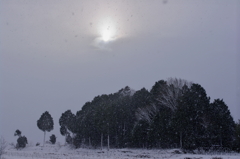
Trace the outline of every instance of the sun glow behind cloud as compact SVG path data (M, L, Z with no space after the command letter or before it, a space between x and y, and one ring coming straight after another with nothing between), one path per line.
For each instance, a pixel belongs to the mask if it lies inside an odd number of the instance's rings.
M105 20L104 18L100 24L99 23L98 31L100 35L102 41L103 40L105 42L109 42L117 39L118 35L117 36L117 31L116 26L117 28L115 21L111 18L105 18Z
M93 45L94 47L100 50L105 50L109 51L111 50L109 45L113 42L120 38L119 32L118 32L116 23L113 18L108 17L106 18L102 18L102 20L100 20L97 26L97 36L94 40Z
M112 38L112 32L111 31L107 29L106 31L105 29L102 33L102 40L106 42L110 41Z

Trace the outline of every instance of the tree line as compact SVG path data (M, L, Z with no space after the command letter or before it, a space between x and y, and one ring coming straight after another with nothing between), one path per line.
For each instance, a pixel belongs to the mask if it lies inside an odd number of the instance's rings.
M240 147L240 120L235 123L225 102L221 99L216 99L210 102L210 97L208 97L205 90L201 85L181 79L173 78L166 80L162 80L155 82L150 91L144 88L136 91L127 86L115 93L96 96L93 100L84 104L81 110L74 114L69 110L65 111L61 116L59 120L61 135L65 136L65 142L72 145L77 148L82 147L99 147L103 148L103 146L118 148L130 147L141 148L180 148L190 150L201 148L207 150L214 148L220 149L224 148L239 151ZM46 110L41 116L37 123L38 128L44 132L44 139L43 143L45 143L45 134L53 129L53 120L50 114ZM18 146L23 147L27 144L27 140L25 136L22 137L20 131L16 129L15 136L19 136L18 142ZM50 142L54 144L56 141L56 136L53 134L50 138Z
M67 143L73 144L76 148L84 146L97 147L109 146L116 148L130 147L145 148L174 148L178 147L190 150L200 148L207 150L213 147L235 149L239 149L240 145L239 123L235 123L225 102L221 99L216 99L210 103L210 97L208 97L205 90L201 85L181 79L173 78L167 80L161 80L156 82L152 87L150 91L144 88L137 91L132 90L127 86L115 93L107 95L105 94L97 96L90 102L86 102L81 109L75 115L69 110L63 113L59 120L61 134L65 137Z

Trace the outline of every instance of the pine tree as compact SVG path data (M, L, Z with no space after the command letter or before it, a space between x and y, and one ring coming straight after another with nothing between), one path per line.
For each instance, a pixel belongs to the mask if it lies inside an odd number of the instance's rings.
M164 107L162 107L159 111L159 113L153 118L153 122L150 127L149 130L149 144L153 145L152 146L164 148L170 148L171 144L173 143L174 139L171 122L172 122L172 113L173 113L170 108Z
M148 141L149 137L149 130L150 126L146 121L142 121L142 120L138 122L134 127L132 131L132 143L133 141L132 145L135 147L143 148L147 148L148 147L149 139Z
M233 143L235 128L235 124L228 108L228 107L223 100L217 99L215 99L213 103L210 104L212 111L211 116L210 114L211 124L209 127L209 131L211 134L211 140L212 144L221 146L222 147L231 147Z
M63 113L62 114L59 120L60 127L60 131L61 135L65 136L65 139L67 143L72 143L70 142L67 142L67 137L68 139L68 141L71 141L69 140L70 136L69 136L71 131L71 133L76 133L76 116L70 111L72 110L68 110Z
M179 105L176 112L175 117L175 123L177 131L180 137L180 144L183 148L188 149L193 149L200 146L203 146L205 141L204 138L206 131L205 127L207 126L205 122L205 115L208 111L210 98L208 97L207 96L206 92L203 87L198 84L193 84L190 89L187 90L180 99L179 101Z
M37 124L38 128L44 132L44 137L43 144L44 146L45 140L46 131L51 132L49 131L53 130L54 124L53 119L47 110L46 112L42 114L40 118L37 122Z
M239 119L237 123L236 121L235 128L235 139L233 149L238 152L240 152L240 121Z

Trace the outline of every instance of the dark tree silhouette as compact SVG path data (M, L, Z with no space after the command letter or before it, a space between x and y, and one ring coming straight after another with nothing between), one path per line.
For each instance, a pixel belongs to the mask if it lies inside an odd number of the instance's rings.
M19 136L20 137L21 135L21 131L17 129L14 134L14 136Z
M113 147L127 147L131 146L135 147L154 148L174 148L179 147L185 149L192 150L198 148L208 149L215 145L219 145L223 147L234 148L239 151L240 124L234 124L234 123L227 105L223 101L218 99L210 104L210 100L205 90L201 85L189 82L185 80L170 77L167 81L161 80L155 83L150 92L144 88L138 91L133 91L129 86L122 89L115 93L107 95L105 94L97 96L90 102L85 103L80 111L74 114L69 110L65 111L59 120L61 134L66 136L66 143L72 143L77 147L84 145L89 145L89 147L94 147L107 145Z
M16 148L18 149L19 148L23 148L27 145L25 144L28 144L27 138L25 136L21 136L21 131L18 129L17 129L14 134L14 136L18 136Z
M56 142L56 137L53 133L50 137L50 142L53 144L57 143Z
M44 137L43 146L45 142L45 139L46 131L51 132L49 131L53 130L53 128L54 124L53 119L47 110L46 112L42 114L40 118L37 122L37 124L38 128L44 132Z
M23 148L27 146L25 145L28 144L27 138L24 136L22 136L18 138L17 141L17 146L15 147L19 148Z
M66 112L62 113L62 114L59 120L60 127L60 131L61 135L65 136L65 140L66 140L68 135L70 135L70 131L71 133L75 133L76 131L76 125L75 127L76 120L76 116L70 111L72 110L67 110Z

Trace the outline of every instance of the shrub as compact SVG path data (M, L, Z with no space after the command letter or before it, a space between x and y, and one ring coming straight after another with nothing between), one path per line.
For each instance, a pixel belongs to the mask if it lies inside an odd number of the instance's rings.
M19 149L17 148L22 148L26 147L26 144L28 144L27 139L25 136L22 136L17 139L17 143L16 148Z
M1 137L0 140L0 157L1 159L1 155L5 153L4 152L7 146L7 143L3 137Z
M53 133L50 137L50 140L49 141L53 144L57 143L56 142L56 137Z

